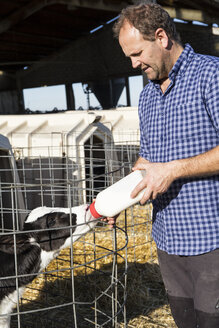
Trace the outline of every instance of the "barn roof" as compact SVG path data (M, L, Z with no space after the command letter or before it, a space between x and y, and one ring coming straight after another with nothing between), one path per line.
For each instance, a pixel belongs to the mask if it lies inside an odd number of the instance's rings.
M137 1L131 0L126 1L114 0L13 0L0 0L0 71L14 74L19 70L45 59L59 52L70 44L78 42L83 37L89 36L90 32L100 26L104 26L118 15L121 9ZM214 23L219 23L219 0L159 0L156 2L164 6L168 10L172 17L188 20L197 20L205 22L210 25Z

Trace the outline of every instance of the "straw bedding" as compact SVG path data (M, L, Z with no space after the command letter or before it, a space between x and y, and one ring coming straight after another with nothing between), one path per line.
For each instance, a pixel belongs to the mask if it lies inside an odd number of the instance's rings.
M95 232L89 233L74 244L72 249L63 250L57 259L50 263L46 273L39 275L28 287L19 305L20 312L31 311L48 307L56 307L51 310L21 315L21 328L74 327L76 321L78 328L84 328L95 327L95 317L96 319L96 328L108 320L106 316L112 317L112 295L118 297L117 311L122 306L124 295L124 286L127 282L127 294L126 309L127 327L149 328L162 327L175 328L176 326L173 321L167 301L165 291L157 262L156 248L151 238L151 205L141 206L136 206L122 213L117 220L117 226L127 231L128 239L128 247L124 248L126 241L126 236L123 230L110 231L107 226L101 225L95 228ZM125 327L123 311L121 311L115 322L115 327L121 328ZM11 328L18 327L16 314L12 319ZM124 274L126 267L125 258L127 254L127 281ZM114 286L112 276L120 282ZM108 322L104 327L112 327L112 323ZM116 244L112 241L116 232ZM121 249L118 253L112 252L116 249ZM126 216L126 227L125 224L125 214Z

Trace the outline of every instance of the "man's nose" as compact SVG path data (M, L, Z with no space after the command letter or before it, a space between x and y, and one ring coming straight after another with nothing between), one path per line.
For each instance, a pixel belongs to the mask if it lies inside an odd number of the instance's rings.
M132 66L134 68L136 68L140 66L141 64L139 60L140 59L135 58L131 58Z

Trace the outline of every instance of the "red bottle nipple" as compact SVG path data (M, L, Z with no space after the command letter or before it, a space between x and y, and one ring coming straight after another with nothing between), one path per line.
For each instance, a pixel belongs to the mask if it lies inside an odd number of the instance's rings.
M97 219L103 216L101 215L96 211L95 206L95 202L93 202L90 206L89 208L91 213L93 217Z

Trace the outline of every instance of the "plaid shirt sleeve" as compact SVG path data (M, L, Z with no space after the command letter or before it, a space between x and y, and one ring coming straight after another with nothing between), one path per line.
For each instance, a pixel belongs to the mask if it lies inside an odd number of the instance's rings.
M209 82L208 88L205 89L206 108L212 121L212 123L214 126L219 136L219 71L218 69L211 74L211 78Z
M148 149L147 138L145 137L144 114L145 114L144 111L140 110L139 111L140 133L140 147L139 156L146 159L150 161L149 151ZM142 92L141 92L139 100L139 110L142 107L142 102L144 101L145 95L146 94L147 94L146 88L147 90L148 86L147 84Z

